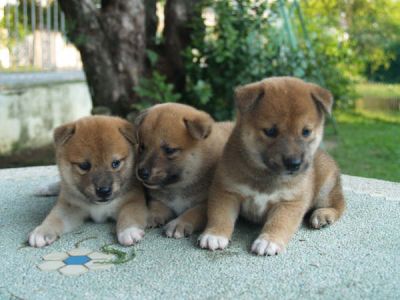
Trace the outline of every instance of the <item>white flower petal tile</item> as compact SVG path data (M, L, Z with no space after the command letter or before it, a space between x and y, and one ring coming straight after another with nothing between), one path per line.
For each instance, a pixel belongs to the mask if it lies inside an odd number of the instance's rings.
M81 265L68 265L59 269L59 272L64 275L74 276L79 275L80 275L87 272L88 270L85 266Z
M94 251L84 248L75 248L69 251L68 252L69 255L74 256L80 256L89 254Z
M110 268L115 265L111 262L116 257L113 255L94 251L84 248L77 248L64 252L54 252L43 256L43 262L38 265L38 268L43 271L57 271L64 275L72 276L84 274L90 270L104 270Z
M43 271L54 271L66 265L61 261L46 261L38 265L38 268Z

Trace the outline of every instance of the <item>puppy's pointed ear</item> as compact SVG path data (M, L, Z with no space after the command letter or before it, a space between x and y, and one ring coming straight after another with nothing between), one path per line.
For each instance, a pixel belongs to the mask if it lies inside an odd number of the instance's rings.
M72 137L75 132L76 127L75 123L68 123L63 125L62 125L54 129L53 136L54 142L57 147L63 145Z
M184 118L184 123L189 133L193 138L198 140L205 139L210 135L214 121L207 113L202 112L197 115L193 117Z
M144 110L137 115L134 121L134 124L136 128L140 128L139 127L143 122L149 111L149 109L146 109Z
M331 115L333 103L333 97L330 91L327 90L315 84L310 84L311 86L311 96L314 101L316 104L318 109L325 113Z
M257 82L237 87L234 92L235 103L237 108L241 114L245 113L252 109L257 103L264 95L264 91L263 86L261 82Z
M120 133L127 139L127 141L133 145L135 145L137 142L135 131L135 126L131 123L125 120L122 120L121 124L118 129L119 129Z

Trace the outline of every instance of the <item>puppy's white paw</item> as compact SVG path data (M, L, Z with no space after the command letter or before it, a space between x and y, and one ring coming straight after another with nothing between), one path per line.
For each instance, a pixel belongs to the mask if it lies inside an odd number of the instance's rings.
M28 241L30 245L30 246L39 248L52 244L57 238L57 234L52 230L43 226L38 226L29 234Z
M178 218L176 218L164 226L164 231L166 236L172 238L172 237L178 239L187 236L191 235L193 231L193 227L192 224L183 221Z
M40 186L34 191L34 195L37 196L45 197L56 196L60 193L60 182L54 182L52 183Z
M209 249L213 251L219 249L223 250L224 249L228 246L229 240L227 237L215 235L211 234L203 233L198 239L200 247L202 248Z
M132 226L132 227L127 228L122 231L118 233L118 240L120 244L126 246L130 246L138 242L143 239L144 235L145 234L143 230L137 227Z
M274 242L269 240L262 237L258 237L253 243L250 251L258 255L266 255L270 256L272 255L276 255L280 253L285 249L277 243Z

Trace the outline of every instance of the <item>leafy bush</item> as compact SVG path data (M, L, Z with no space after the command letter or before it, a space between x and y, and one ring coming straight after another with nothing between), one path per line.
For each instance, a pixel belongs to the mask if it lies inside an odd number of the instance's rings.
M374 68L373 64L368 62L366 69L366 73L368 80L379 82L394 83L400 83L400 41L387 47L389 52L394 53L393 58L386 64L382 64Z
M194 32L191 46L184 54L186 59L187 81L186 91L183 98L189 103L209 112L218 119L227 119L232 117L232 95L234 87L261 79L265 76L266 65L270 63L270 50L267 46L267 35L265 34L270 26L267 17L262 15L268 6L265 2L258 5L246 0L235 3L231 1L208 1L204 3L206 8L204 18L193 24ZM207 25L203 34L203 24ZM215 16L215 22L211 19Z
M203 0L200 4L203 8L203 16L191 24L193 31L191 45L184 52L186 72L186 87L184 91L179 91L181 96L180 101L210 112L218 120L231 119L233 115L233 91L236 86L260 80L266 77L275 76L296 76L319 84L331 90L337 100L337 106L344 107L351 105L352 96L349 77L345 70L348 53L348 48L338 44L338 34L329 33L318 27L318 24L310 24L312 33L308 39L302 38L304 33L301 29L301 23L291 18L294 34L297 38L296 44L292 43L285 30L285 24L282 18L282 9L279 5L279 1L272 2L247 0L238 1L218 0L220 1ZM179 98L157 72L153 72L152 79L147 79L136 91L141 95L161 102L178 100ZM166 93L155 95L159 89Z
M134 109L139 111L144 109L150 106L155 103L177 102L181 97L181 95L175 92L172 84L168 83L165 75L163 75L155 69L156 64L158 60L158 57L156 53L150 50L147 50L147 54L150 64L154 69L151 74L150 78L142 78L138 86L135 87L134 90L141 98L141 102L135 105Z
M187 102L211 113L218 119L232 118L233 98L233 87L262 79L271 76L295 76L317 83L330 89L337 100L337 107L347 107L352 105L353 94L350 88L351 81L345 71L349 48L339 44L337 34L327 33L313 24L312 33L308 39L300 38L305 34L301 30L301 25L299 21L292 23L295 34L298 38L295 47L291 44L289 38L284 33L284 25L278 1L271 5L264 1L243 0L238 2L228 1L207 1L205 5L209 11L199 23L193 24L194 28L193 42L190 48L185 52L187 73L187 88L182 98ZM206 21L215 14L215 22ZM204 35L203 24L207 24Z

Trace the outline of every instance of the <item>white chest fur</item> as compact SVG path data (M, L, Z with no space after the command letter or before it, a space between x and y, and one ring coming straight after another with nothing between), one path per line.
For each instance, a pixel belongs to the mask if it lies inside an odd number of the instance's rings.
M116 219L118 214L119 208L121 204L121 200L120 199L116 199L111 202L106 204L94 205L90 205L88 208L88 212L92 220L97 223L102 223L106 221L106 220L110 218L112 219Z
M244 185L236 185L235 191L243 197L240 214L245 218L253 222L259 223L264 222L268 207L271 204L286 200L290 200L294 195L290 190L284 189L278 190L271 193L261 193L252 189L248 186Z
M176 215L180 215L181 214L193 205L192 201L188 200L190 199L185 199L179 195L177 195L167 201L161 201L165 204L172 210L173 210Z

